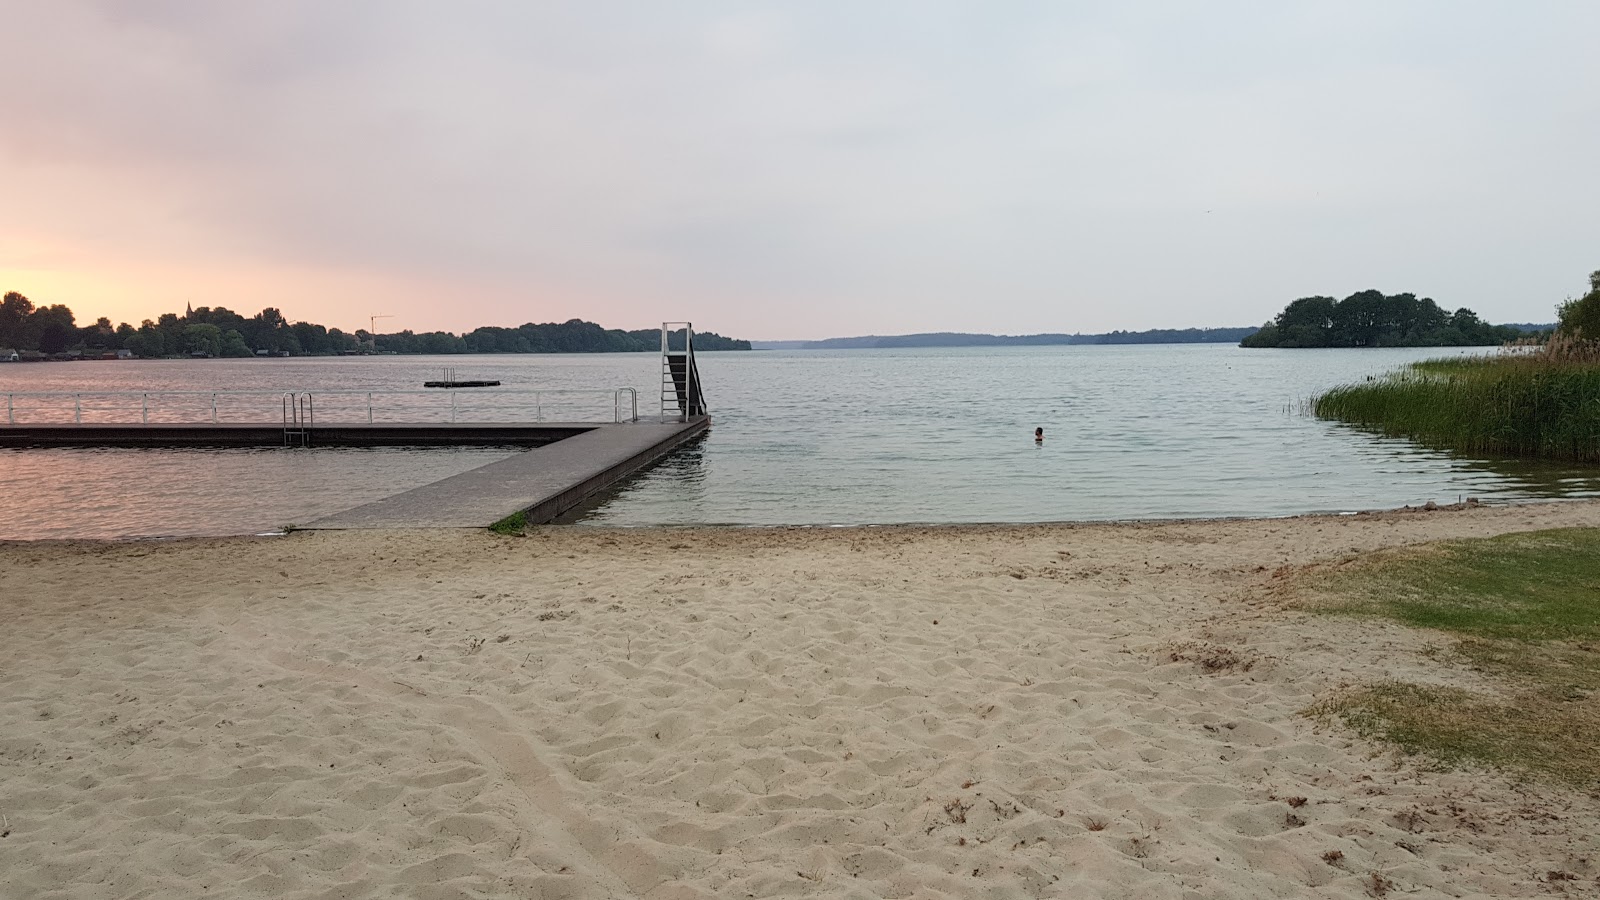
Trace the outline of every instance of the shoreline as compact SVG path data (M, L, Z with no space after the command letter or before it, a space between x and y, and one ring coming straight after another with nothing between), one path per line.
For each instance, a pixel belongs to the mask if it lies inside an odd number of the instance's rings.
M1385 679L1485 686L1426 654L1441 638L1390 624L1287 610L1271 593L1275 573L1428 541L1600 523L1600 500L1545 503L1261 519L866 527L541 527L515 538L479 531L292 532L284 536L0 543L0 570L13 574L0 608L8 635L0 676L0 894L37 897L206 896L220 889L298 897L527 895L561 897L861 896L1368 897L1375 872L1400 894L1517 897L1594 890L1600 853L1600 795L1478 770L1438 771L1303 713L1322 698Z
M1305 519L1337 519L1432 513L1448 513L1471 509L1511 509L1578 504L1600 504L1600 496L1499 501L1474 501L1435 505L1435 509L1408 505L1399 507L1345 511L1312 511L1274 515L1195 516L1166 518L1085 519L1030 522L923 522L831 524L670 524L626 525L606 523L554 522L532 528L591 532L613 532L626 533L677 530L780 532L790 531L911 530L1033 528L1128 527L1172 525L1194 525L1285 521ZM320 530L330 533L345 533L338 529L320 529L296 526L286 530L221 534L137 535L114 537L0 538L0 546L158 544L244 540L285 537L294 534ZM407 534L432 531L441 534L471 534L490 530L486 528L466 527L437 529L396 527L377 531Z

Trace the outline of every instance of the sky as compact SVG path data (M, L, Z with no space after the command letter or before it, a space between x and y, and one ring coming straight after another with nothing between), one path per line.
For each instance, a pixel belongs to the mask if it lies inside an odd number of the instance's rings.
M289 317L355 330L380 313L379 331L448 330L583 318L616 328L650 328L667 318L735 337L770 340L937 331L1032 333L1261 324L1297 296L1412 292L1499 322L1544 322L1600 268L1600 3L1578 2L899 2L513 2L109 0L0 0L0 290L133 324L191 303L251 313L272 305Z

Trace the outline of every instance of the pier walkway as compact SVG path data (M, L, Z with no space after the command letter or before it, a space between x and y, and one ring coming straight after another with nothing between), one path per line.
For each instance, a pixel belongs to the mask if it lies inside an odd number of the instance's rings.
M315 521L304 527L323 530L419 528L483 528L522 512L530 525L548 523L586 499L641 470L709 429L709 417L697 416L684 423L639 423L602 426L430 484Z

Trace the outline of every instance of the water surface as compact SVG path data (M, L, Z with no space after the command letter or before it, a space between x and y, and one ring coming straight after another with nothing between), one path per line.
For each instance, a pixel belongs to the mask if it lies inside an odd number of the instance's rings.
M1462 458L1314 419L1301 411L1305 400L1327 387L1375 376L1412 360L1471 351L1428 349L1356 350L1249 350L1212 344L706 353L699 362L715 426L704 439L568 518L587 524L819 525L932 522L1022 522L1170 517L1257 516L1383 508L1470 496L1503 501L1600 496L1596 471L1565 466ZM0 538L241 533L300 522L504 457L506 447L442 450L36 450L0 452ZM105 362L0 365L0 390L411 390L453 365L459 377L503 380L507 389L598 389L603 394L621 386L637 387L645 414L657 414L659 358L653 354L600 354Z

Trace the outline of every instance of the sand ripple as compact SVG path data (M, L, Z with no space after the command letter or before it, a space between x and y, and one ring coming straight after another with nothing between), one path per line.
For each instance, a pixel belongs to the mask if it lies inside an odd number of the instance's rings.
M1370 897L1377 874L1407 896L1523 896L1596 890L1600 801L1479 773L1429 773L1297 714L1339 683L1424 668L1413 633L1297 618L1255 600L1270 568L1402 542L1600 520L1600 506L1576 504L1453 514L1138 526L795 531L546 531L521 541L478 534L309 534L273 540L0 546L8 587L0 680L0 896L51 898L226 896L345 897L1151 897Z

